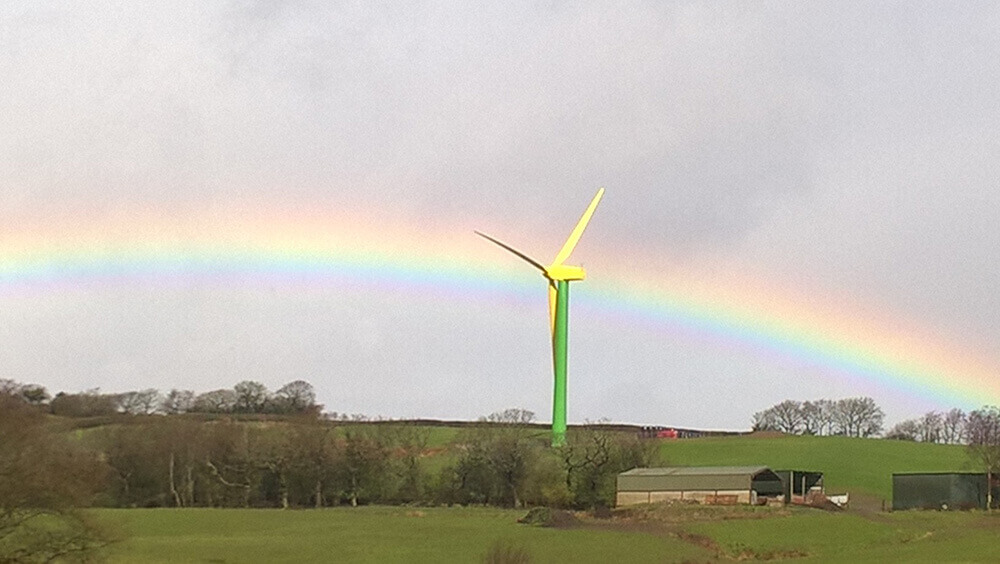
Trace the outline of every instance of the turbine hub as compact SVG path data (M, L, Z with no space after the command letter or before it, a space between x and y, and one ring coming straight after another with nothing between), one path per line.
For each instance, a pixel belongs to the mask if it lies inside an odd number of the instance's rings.
M545 276L551 280L556 281L579 281L585 279L585 271L582 267L558 264L545 267Z

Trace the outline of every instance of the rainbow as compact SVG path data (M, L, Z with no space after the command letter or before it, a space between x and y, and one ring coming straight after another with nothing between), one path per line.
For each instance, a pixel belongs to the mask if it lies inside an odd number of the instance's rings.
M345 288L369 286L436 299L460 299L478 303L537 303L541 281L526 278L514 262L500 260L472 234L472 225L406 227L395 217L366 216L331 209L285 210L243 209L238 218L197 211L166 219L160 214L131 212L114 218L62 217L37 223L21 220L0 230L0 300L16 298L18 294L60 291L88 285L127 284L146 279L168 284L171 280L218 279L233 283L259 284L261 279L283 284ZM918 324L855 305L819 301L815 295L800 295L744 276L724 282L706 283L719 277L689 273L685 276L617 278L612 282L607 274L582 286L576 294L577 305L624 324L699 334L766 354L783 355L880 384L945 405L971 408L1000 402L999 363L920 329ZM617 274L634 268L603 269Z

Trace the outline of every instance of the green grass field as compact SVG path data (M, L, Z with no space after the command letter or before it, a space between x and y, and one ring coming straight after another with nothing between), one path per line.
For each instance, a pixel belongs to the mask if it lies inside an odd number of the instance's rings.
M963 446L918 443L914 442L840 437L802 437L796 436L774 437L734 436L682 440L664 441L659 449L664 465L692 466L703 465L765 465L775 469L793 469L823 472L826 490L831 493L847 492L891 500L891 474L897 472L968 471L975 470Z
M530 554L533 562L667 562L803 558L819 562L1000 562L1000 516L974 512L905 512L886 514L829 513L814 509L714 508L710 511L689 507L663 508L667 514L633 521L619 518L608 521L587 519L567 528L545 528L522 525L515 521L525 512L484 508L441 508L345 507L322 510L158 509L96 510L98 517L128 537L109 551L110 562L480 562L494 543L508 543Z
M393 507L347 507L322 510L158 509L95 510L100 518L122 532L128 538L111 549L111 562L479 562L495 542L507 542L526 549L537 562L620 562L623 549L628 551L630 562L659 562L703 558L709 554L704 549L673 537L634 531L541 528L518 524L516 520L526 512L485 508L444 508L412 509Z

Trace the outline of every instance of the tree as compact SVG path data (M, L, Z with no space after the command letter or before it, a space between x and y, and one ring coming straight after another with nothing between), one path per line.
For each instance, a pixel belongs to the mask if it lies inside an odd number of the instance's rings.
M978 410L973 411L968 414L966 425L966 432L968 443L967 449L968 453L983 469L987 474L987 507L991 509L993 504L992 495L993 476L1000 471L1000 409L996 406L986 406Z
M753 414L752 427L752 431L778 431L779 427L775 417L774 411L770 408Z
M804 419L801 402L792 400L785 400L761 412L754 413L753 426L754 431L778 431L790 434L796 434L803 430Z
M391 439L396 455L396 462L398 489L396 493L396 499L401 502L408 503L419 501L424 498L426 486L426 476L421 460L430 438L430 432L428 428L411 425L396 425L386 429L391 435Z
M289 489L290 475L293 469L295 455L295 451L291 441L291 436L286 426L282 425L277 425L255 431L255 439L252 444L254 460L261 469L267 472L276 484L277 488L278 502L282 509L288 509L290 505L289 500Z
M158 449L156 462L161 469L161 477L165 467L166 481L170 502L174 507L191 507L197 505L196 492L198 482L207 477L203 472L205 459L207 454L203 424L182 418L166 417L153 419L148 426L153 427Z
M19 397L22 386L23 385L13 379L0 378L0 395L15 397Z
M921 442L934 443L941 441L943 421L943 415L935 411L929 411L919 420L919 437Z
M254 381L242 381L234 386L235 398L234 412L239 413L263 413L270 397L269 391L264 384Z
M342 494L355 507L362 501L378 501L385 497L385 484L390 474L389 462L390 456L388 445L375 426L367 425L352 425L344 428L344 446L338 461L337 475Z
M836 415L836 405L834 401L827 399L821 399L812 403L817 409L818 435L832 435L834 431Z
M195 403L195 395L193 391L189 390L185 390L171 389L163 399L160 409L165 413L169 415L184 413L193 410Z
M455 447L459 454L455 464L445 469L442 475L443 495L447 502L495 504L511 507L521 506L531 469L536 459L540 442L534 439L537 433L527 425L535 417L531 411L515 408L493 413L479 420L480 424L464 431L457 437Z
M221 389L203 393L195 398L192 411L204 413L229 413L234 410L236 403L236 393L230 389Z
M326 505L328 491L335 478L334 472L341 451L333 433L333 429L318 419L310 418L294 426L291 437L294 457L293 462L296 477L311 494L313 507L320 508Z
M275 392L274 402L277 408L276 411L287 413L304 413L318 407L315 402L316 398L315 391L311 384L303 380L295 380L284 385Z
M644 441L632 435L623 435L596 425L590 425L586 428L573 430L566 445L561 450L566 476L567 486L573 495L575 506L590 508L600 506L608 507L614 504L615 482L618 473L638 467L648 467L654 462L657 443L653 441Z
M250 507L255 487L260 483L260 474L259 467L253 457L253 440L249 426L227 421L214 424L206 430L204 467L218 488L209 491L214 503L221 505L238 505L242 507Z
M823 419L822 406L817 402L806 401L802 403L800 408L802 433L809 435L818 435L822 434Z
M120 507L136 507L161 506L166 504L166 494L163 489L166 473L159 463L158 433L154 433L149 425L141 424L104 426L97 429L89 437L111 470L109 474L112 479L106 492L114 504Z
M118 411L118 401L116 396L107 394L101 394L98 387L78 394L68 394L60 391L48 404L52 414L70 417L87 417L113 415Z
M955 444L962 443L965 439L966 414L961 409L953 408L944 415L941 427L941 440L947 444Z
M496 478L497 491L501 505L511 507L518 507L523 496L523 490L536 450L531 442L532 430L525 426L533 420L534 412L516 408L493 413L486 419L492 424L483 428L487 448L486 458L491 467Z
M95 456L46 428L44 416L21 399L7 394L0 394L0 562L40 561L88 557L110 541L107 536L87 516L75 509L87 505L100 486L103 478L104 467Z
M790 434L797 434L801 429L803 421L803 417L801 409L802 405L801 402L793 400L785 400L771 408L774 415L774 421L777 426L779 431Z
M480 418L480 421L486 421L492 423L510 425L527 425L533 422L535 417L535 413L529 410L518 408L509 408L502 411L495 412L484 418Z
M133 415L147 415L155 413L162 403L162 399L159 391L153 388L149 388L141 391L130 391L118 395L118 407L122 412Z
M897 440L916 441L920 433L920 427L917 421L911 419L899 423L894 426L886 433L885 437L888 439Z
M870 397L843 398L835 403L834 418L839 433L853 437L871 437L881 432L884 419L884 413Z
M0 395L5 395L21 399L27 403L33 405L42 405L49 401L50 397L44 386L32 384L23 384L11 379L0 379Z
M21 397L28 403L32 405L45 405L51 398L44 386L29 384L22 386L20 393Z

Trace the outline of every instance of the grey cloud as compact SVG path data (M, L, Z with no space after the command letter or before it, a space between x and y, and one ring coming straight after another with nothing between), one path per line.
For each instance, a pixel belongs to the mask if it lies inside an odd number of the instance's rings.
M655 276L658 268L746 271L896 312L995 354L998 235L991 213L997 206L998 9L994 4L746 3L535 3L383 5L315 2L236 2L206 5L81 3L54 8L12 3L0 10L0 105L0 210L8 217L47 218L80 211L108 219L135 209L175 212L206 208L233 214L246 202L308 202L380 210L381 217L414 225L471 223L544 258L554 251L597 185L610 189L585 243L595 256L613 255L640 275ZM153 365L191 387L230 385L237 374L281 380L284 373L319 374L333 366L375 376L384 388L410 390L408 399L342 383L330 383L324 399L333 409L473 416L501 407L529 396L537 412L546 413L547 345L528 336L545 322L524 311L503 314L479 302L440 312L429 306L394 302L392 311L372 315L388 297L363 294L300 296L254 288L235 294L196 285L163 293L143 288L35 300L6 297L4 363L33 378L72 387L123 385L129 377L166 388ZM659 406L636 407L600 391L622 373L684 421L701 421L689 406L702 390L729 406L740 401L725 392L724 381L757 382L769 370L793 392L851 391L824 384L842 377L736 354L728 363L717 349L686 337L666 348L658 334L637 331L631 344L580 323L578 415L657 419ZM468 392L460 409L448 403L446 390L461 385ZM701 382L674 399L662 383ZM747 417L737 410L725 426L741 426ZM386 341L398 347L394 355L376 355ZM890 399L899 414L916 405ZM636 363L633 351L659 351Z

